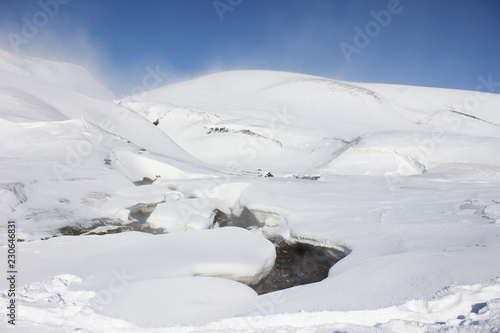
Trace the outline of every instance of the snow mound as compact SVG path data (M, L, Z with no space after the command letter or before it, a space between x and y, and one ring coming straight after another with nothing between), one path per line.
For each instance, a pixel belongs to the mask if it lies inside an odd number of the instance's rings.
M153 228L163 228L167 232L173 232L199 230L208 228L214 223L215 209L229 214L230 210L224 203L216 199L198 198L192 198L184 200L162 203L160 203L148 219L147 221Z
M131 232L106 236L58 237L42 242L27 243L22 248L23 263L32 267L21 276L20 285L62 274L71 274L80 276L85 279L92 277L91 284L101 286L106 282L106 277L112 277L112 268L138 279L165 278L199 276L223 277L251 284L255 284L265 277L274 264L275 250L272 243L243 229L230 227L218 229L197 231L182 233L155 235ZM68 253L67 248L71 248L71 256L55 265L52 261L62 252ZM47 267L40 271L39 267Z

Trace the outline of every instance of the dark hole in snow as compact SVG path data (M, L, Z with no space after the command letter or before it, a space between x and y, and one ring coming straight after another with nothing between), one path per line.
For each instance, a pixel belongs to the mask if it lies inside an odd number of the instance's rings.
M214 224L218 224L219 227L232 226L240 227L242 228L249 229L253 227L260 227L260 222L255 216L249 209L245 207L242 211L240 215L233 215L229 216L223 212L219 210L215 210Z
M280 237L269 239L275 244L276 250L276 261L274 266L270 273L257 285L251 286L259 295L292 287L321 281L327 277L330 268L338 261L346 256L345 252L336 249L312 245L298 242L289 244ZM250 229L261 227L263 226L251 210L245 207L239 216L232 215L230 216L218 210L215 211L214 223L220 227L231 226L235 226Z
M478 312L488 304L486 303L476 303L471 306L471 312L476 314L480 313Z
M345 256L344 252L329 248L300 243L295 243L289 244L284 241L276 245L276 253L277 255L275 264L272 270L267 277L258 284L252 287L259 295L292 287L321 281L327 277L330 268L337 262Z
M129 217L129 221L131 218L134 222L138 222L140 224L146 223L147 220L152 213L156 208L157 204L146 204L140 203L135 205L128 208L130 212Z

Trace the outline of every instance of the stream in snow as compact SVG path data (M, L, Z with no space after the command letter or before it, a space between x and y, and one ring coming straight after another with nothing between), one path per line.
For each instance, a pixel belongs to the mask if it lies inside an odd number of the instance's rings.
M343 252L329 248L300 243L289 244L284 241L276 245L276 261L274 267L267 277L257 285L253 287L259 295L292 287L321 281L327 277L329 270L334 264L345 256Z
M326 278L331 267L338 261L346 256L344 252L331 248L296 242L290 243L279 237L274 237L269 239L275 244L276 250L276 260L272 270L258 285L251 286L260 295L297 286L321 281ZM231 226L235 226L251 230L251 229L261 227L259 220L252 211L245 207L242 211L240 215L233 215L229 216L222 212L216 211L214 220L214 224L220 227Z
M270 273L256 285L249 285L260 295L301 285L318 282L326 278L331 267L345 256L344 252L331 248L296 242L290 243L278 237L270 239L275 245L276 251L276 261ZM152 228L146 221L157 205L138 204L130 208L130 218L133 222L124 225L112 220L106 219L96 220L92 227L80 227L68 226L58 229L64 235L102 235L132 231L139 231L154 234L162 234L166 232L161 228ZM254 213L245 207L240 215L228 215L216 209L214 216L214 227L221 227L234 226L246 229L259 228L259 222Z

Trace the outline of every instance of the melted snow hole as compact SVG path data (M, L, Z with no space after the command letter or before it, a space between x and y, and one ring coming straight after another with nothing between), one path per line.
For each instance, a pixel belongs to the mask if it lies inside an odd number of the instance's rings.
M259 295L292 287L321 281L326 278L331 267L337 262L346 256L345 252L336 249L297 242L291 243L284 240L283 237L270 235L267 238L275 244L276 252L276 260L273 268L266 278L256 285L251 286ZM230 226L236 226L248 229L257 229L267 227L262 220L266 221L264 212L252 212L248 208L244 208L241 214L237 216L225 214L217 210L214 221L214 225L221 227ZM273 213L268 213L268 215L276 215Z
M276 261L274 266L268 276L255 286L251 286L259 295L292 287L321 281L327 277L330 268L337 262L345 256L344 252L329 248L300 243L295 243L289 244L283 241L276 245Z

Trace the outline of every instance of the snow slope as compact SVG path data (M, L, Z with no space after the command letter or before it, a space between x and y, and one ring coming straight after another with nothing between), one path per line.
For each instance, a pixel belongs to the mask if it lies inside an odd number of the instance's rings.
M112 102L110 94L79 67L0 52L0 209L4 217L17 222L20 257L18 293L18 327L25 331L143 332L238 331L288 332L335 331L361 332L494 331L500 326L500 270L497 262L500 255L500 95L433 88L343 82L301 74L265 71L239 71L218 73ZM241 282L255 283L268 272L276 257L268 237L335 248L348 255L332 267L326 280L258 296ZM139 214L152 227L169 233L155 236L136 232L101 235L61 236L66 227L94 233L139 223ZM219 228L214 224L218 212L248 220L251 229ZM5 311L8 298L3 284L0 308ZM6 251L6 238L1 239L0 251Z
M137 145L159 153L168 153L170 157L192 161L178 146L168 140L166 136L149 123L129 110L109 102L112 97L111 93L98 84L83 68L70 64L59 63L26 57L19 57L0 50L0 94L1 102L0 113L4 120L15 122L48 122L84 118L89 122L113 134L127 138Z
M27 224L19 236L26 239L47 237L57 233L57 228L67 225L83 225L95 223L98 218L121 218L130 200L118 200L121 196L111 196L120 188L133 187L132 181L138 181L144 178L169 177L211 176L200 163L171 140L165 133L136 113L107 99L111 97L110 93L102 87L82 68L78 66L13 55L0 50L0 140L2 148L0 152L0 187L1 207L7 217L38 222ZM20 203L24 204L21 212L15 209Z
M454 90L370 84L356 84L298 74L263 71L237 71L213 74L191 81L156 89L141 96L134 96L122 102L152 121L159 120L159 127L190 153L204 161L225 167L226 162L235 160L244 171L256 172L260 169L285 175L294 173L313 174L362 174L377 175L396 174L411 175L447 167L450 161L463 166L461 172L473 172L461 164L476 164L483 171L498 176L499 157L499 153L500 123L498 109L499 95ZM477 95L480 107L471 108L467 102ZM485 149L476 149L479 144Z

